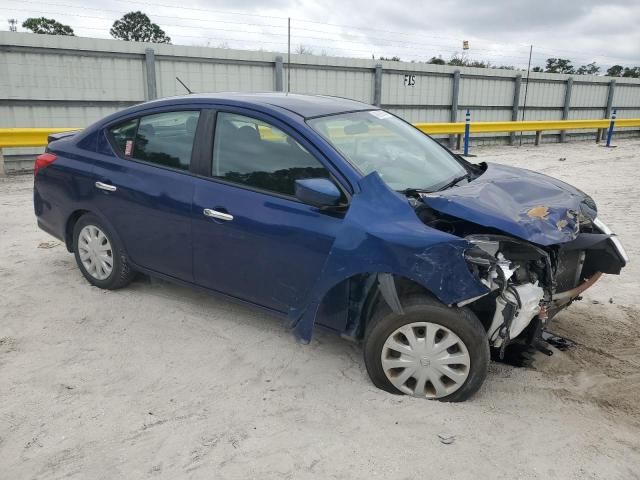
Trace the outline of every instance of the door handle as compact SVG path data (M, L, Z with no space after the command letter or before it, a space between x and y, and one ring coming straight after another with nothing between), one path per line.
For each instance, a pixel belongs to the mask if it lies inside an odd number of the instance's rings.
M203 214L208 217L215 218L220 220L229 221L233 220L234 217L230 214L223 212L218 211L213 209L206 208L203 210Z
M117 187L113 185L104 183L99 181L97 181L96 183L95 181L95 186L99 189L110 192L113 192L117 190Z

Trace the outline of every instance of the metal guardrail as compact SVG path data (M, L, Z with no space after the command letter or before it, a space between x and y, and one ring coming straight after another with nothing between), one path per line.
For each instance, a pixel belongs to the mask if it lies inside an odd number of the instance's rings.
M542 121L516 121L494 122L470 122L470 133L497 133L554 131L589 129L597 130L609 128L610 123L609 118L599 120L564 120ZM33 147L46 146L49 134L81 129L77 128L8 128L0 130L0 148ZM434 135L445 134L463 134L465 129L465 121L455 123L418 123L414 124L417 128L426 133ZM615 119L615 128L621 128L640 127L640 118L636 119Z
M470 129L471 133L498 133L523 132L536 132L541 131L589 129L604 129L609 127L610 123L610 119L603 119L601 120L565 120L543 121L516 121L494 122L470 122ZM418 128L424 132L430 134L463 134L465 129L465 122L458 122L456 123L419 123L413 124ZM640 127L640 119L616 119L615 124L616 128L625 127Z
M54 133L65 132L75 130L80 130L80 128L0 128L0 148L36 147L47 146L47 136Z
M539 145L542 131L558 131L592 129L597 131L596 141L600 141L600 135L603 130L609 128L609 133L607 141L608 147L615 122L615 128L640 127L640 118L634 119L615 119L615 112L612 119L588 120L521 121L489 122L468 122L469 132L474 133L502 133L525 132L536 132L535 144ZM79 128L6 128L0 130L0 175L5 174L4 161L1 148L36 147L46 146L48 135L67 131L80 130ZM419 129L427 134L438 135L458 135L458 150L460 146L461 137L465 132L466 122L459 122L455 123L419 123L413 124ZM465 143L465 153L467 153L468 145L468 139Z

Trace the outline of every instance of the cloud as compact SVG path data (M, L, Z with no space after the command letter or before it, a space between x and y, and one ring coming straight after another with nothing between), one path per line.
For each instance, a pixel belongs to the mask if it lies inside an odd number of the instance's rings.
M108 38L108 30L114 20L129 10L143 10L172 37L174 43L217 46L223 44L233 48L259 48L276 51L286 51L287 17L292 17L292 46L305 45L316 53L324 52L330 55L368 57L397 56L407 60L425 60L436 54L448 58L461 50L463 39L471 43L470 58L521 67L526 65L530 43L534 45L534 65L543 65L547 57L571 58L577 66L594 60L605 67L612 64L640 65L640 3L636 0L610 0L604 3L599 0L497 0L489 1L467 0L447 0L415 2L404 0L270 0L243 0L191 1L187 6L175 0L42 0L5 0L2 11L6 18L18 18L21 22L29 16L49 16L72 26L79 35Z

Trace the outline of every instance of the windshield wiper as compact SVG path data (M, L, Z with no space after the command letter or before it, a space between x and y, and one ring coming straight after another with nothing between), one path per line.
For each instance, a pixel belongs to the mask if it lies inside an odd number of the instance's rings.
M465 173L465 174L455 178L443 186L438 189L437 191L442 191L452 187L458 183L465 179L470 180L470 175L469 173Z
M435 192L432 190L417 188L407 188L403 190L398 191L400 192L399 193L410 196L418 195L424 193L431 193Z
M421 194L425 194L434 193L440 191L445 190L455 185L461 181L465 179L470 180L470 175L471 174L467 173L463 175L455 178L443 186L435 190L431 189L415 188L407 188L398 192L407 195L412 196Z

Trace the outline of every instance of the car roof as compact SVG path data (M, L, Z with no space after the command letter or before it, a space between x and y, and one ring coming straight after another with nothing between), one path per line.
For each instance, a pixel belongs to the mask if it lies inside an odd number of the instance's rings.
M170 101L178 98L182 100L191 99L199 103L203 101L211 101L215 103L224 103L229 100L235 104L241 103L250 106L277 107L287 110L305 118L309 118L340 113L377 109L375 106L349 99L331 96L292 94L272 92L257 93L227 92L223 93L197 94L163 99L159 101Z

